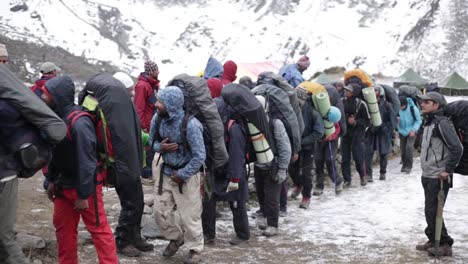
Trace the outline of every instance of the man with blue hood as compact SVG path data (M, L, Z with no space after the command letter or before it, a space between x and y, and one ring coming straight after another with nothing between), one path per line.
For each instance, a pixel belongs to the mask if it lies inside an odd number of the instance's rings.
M202 208L200 188L200 178L199 171L205 160L206 155L203 137L203 128L200 122L193 117L184 122L184 95L178 87L168 86L159 92L155 106L157 111L151 122L150 135L150 141L155 152L160 153L163 160L159 173L154 173L156 194L154 204L156 221L160 228L162 233L170 242L164 251L162 256L169 257L174 256L183 243L190 251L184 263L197 263L201 261L200 253L203 249L204 243L201 218Z
M118 263L115 239L107 219L102 196L102 186L106 176L106 170L99 165L97 149L97 140L95 126L90 116L83 115L74 119L74 123L70 125L70 119L78 114L83 113L82 108L74 103L75 86L70 76L60 76L46 82L44 92L41 96L42 100L60 117L68 123L67 137L54 148L52 160L49 164L49 168L46 176L49 183L47 193L49 198L54 204L53 223L55 227L58 247L58 263L78 263L78 244L77 229L81 218L90 233L98 255L99 263L114 264Z

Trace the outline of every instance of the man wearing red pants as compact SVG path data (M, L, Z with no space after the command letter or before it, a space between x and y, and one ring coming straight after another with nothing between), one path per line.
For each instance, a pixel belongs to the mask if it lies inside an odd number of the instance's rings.
M115 241L105 213L102 197L102 184L107 172L98 166L97 149L97 142L94 124L90 116L84 114L80 107L74 104L75 87L70 77L62 76L47 81L42 99L66 122L68 127L66 139L55 147L47 176L49 182L48 191L48 196L54 203L53 223L56 229L59 263L72 264L78 263L77 234L77 228L81 217L87 229L91 234L94 246L95 246L100 264L113 264L118 263Z

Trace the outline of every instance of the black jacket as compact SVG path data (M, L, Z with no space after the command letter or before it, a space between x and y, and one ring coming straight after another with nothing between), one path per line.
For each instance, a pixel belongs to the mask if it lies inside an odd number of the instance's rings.
M53 157L48 170L47 176L48 180L63 188L76 188L79 199L86 199L94 192L95 188L97 168L97 142L94 124L89 117L85 116L77 119L73 127L69 127L71 136L71 140L67 137L61 143L57 145L53 152ZM82 108L74 104L74 96L75 88L72 80L67 75L50 79L45 85L53 98L55 105L53 109L65 122L69 113Z
M347 133L345 136L353 137L354 136L360 136L364 137L366 129L370 126L371 122L369 113L366 104L360 99L356 97L353 97L349 99L344 97L343 101L345 116L347 127ZM354 116L356 121L354 125L349 125L347 119L352 116Z
M321 139L324 134L324 125L323 120L318 111L314 107L312 101L312 97L309 97L305 102L302 109L302 114L304 122L304 130L302 134L302 149L314 149L317 141Z

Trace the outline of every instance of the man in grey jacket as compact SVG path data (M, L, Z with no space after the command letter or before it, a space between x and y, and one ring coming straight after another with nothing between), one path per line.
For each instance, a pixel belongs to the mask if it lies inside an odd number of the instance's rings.
M436 252L434 245L438 197L438 193L441 188L444 190L446 200L450 186L452 188L452 175L459 162L463 152L463 148L458 138L452 122L447 118L443 116L443 107L447 104L442 94L434 92L430 92L425 95L419 95L418 98L422 100L421 105L422 113L425 118L423 138L421 152L422 181L425 197L425 216L427 224L425 231L428 240L426 243L416 246L416 250L427 251L434 256ZM448 234L445 223L443 223L440 241L439 256L451 256L452 252L451 247L454 241Z

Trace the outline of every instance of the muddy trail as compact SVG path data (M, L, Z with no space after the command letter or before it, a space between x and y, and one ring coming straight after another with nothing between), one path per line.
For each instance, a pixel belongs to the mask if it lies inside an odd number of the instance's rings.
M287 216L280 218L280 235L270 238L261 236L252 214L259 208L254 201L249 204L249 212L252 237L249 243L234 247L228 243L233 235L232 217L228 206L219 205L220 216L217 220L217 238L214 245L207 245L202 255L204 263L374 263L434 263L434 259L426 254L415 250L415 244L425 242L424 195L420 180L419 159L416 159L412 173L408 175L401 174L397 159L389 160L387 181L376 180L361 188L357 179L353 179L353 187L346 189L339 195L334 194L333 187L329 181L322 196L314 196L311 200L310 208L306 210L298 208L299 200L289 200ZM47 245L45 249L29 250L25 252L34 260L39 260L43 263L57 263L57 255L55 235L52 220L53 207L42 188L43 176L39 174L32 178L20 181L19 203L17 229L18 233L26 233L45 238ZM455 240L452 257L441 258L440 263L468 263L468 231L467 226L468 204L466 200L468 196L468 177L454 175L454 188L450 190L444 212L444 217L449 233ZM176 255L168 260L160 255L168 242L160 239L148 240L155 245L154 251L142 254L140 258L130 258L119 256L120 263L182 263L188 251L182 247ZM84 227L80 222L79 233L79 250L80 264L98 264L95 250ZM105 205L111 227L115 228L119 212L119 202L114 189L109 189L104 192ZM144 190L147 197L152 194L152 187L145 186Z

